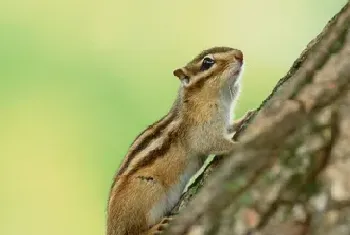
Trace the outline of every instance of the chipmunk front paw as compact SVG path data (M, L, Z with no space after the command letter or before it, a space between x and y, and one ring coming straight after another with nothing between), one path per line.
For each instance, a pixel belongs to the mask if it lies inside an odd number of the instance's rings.
M166 217L164 218L163 218L161 222L155 225L149 230L148 235L158 235L163 233L169 225L169 224L172 220L172 218L170 217Z

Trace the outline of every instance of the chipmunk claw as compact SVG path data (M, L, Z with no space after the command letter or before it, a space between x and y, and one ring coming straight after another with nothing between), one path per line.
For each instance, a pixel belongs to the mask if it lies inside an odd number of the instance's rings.
M161 222L153 226L148 234L149 235L157 235L161 234L168 228L169 224L169 223L174 219L170 217L166 217L164 218L163 218Z

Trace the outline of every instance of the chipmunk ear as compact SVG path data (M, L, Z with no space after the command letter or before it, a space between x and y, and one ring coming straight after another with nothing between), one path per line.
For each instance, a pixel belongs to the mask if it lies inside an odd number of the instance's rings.
M186 74L184 69L182 68L181 68L174 70L173 73L174 76L178 77L183 84L186 85L189 83L189 78Z

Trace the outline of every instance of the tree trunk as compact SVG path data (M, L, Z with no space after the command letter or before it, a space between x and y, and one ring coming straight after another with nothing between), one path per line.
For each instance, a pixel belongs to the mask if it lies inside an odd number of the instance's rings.
M211 162L183 196L178 206L173 210L173 214L179 213L169 227L167 234L177 235L188 234L252 235L257 234L271 235L276 234L296 235L307 234L338 234L350 234L350 29L350 4L348 3L326 26L319 36L310 42L285 77L280 80L270 96L262 103L253 116L247 119L235 136L239 142L236 150L231 156L217 157Z

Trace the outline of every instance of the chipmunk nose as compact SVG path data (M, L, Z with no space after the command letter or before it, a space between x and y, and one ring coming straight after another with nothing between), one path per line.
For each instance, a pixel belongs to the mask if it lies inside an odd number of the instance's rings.
M243 59L243 55L242 51L238 50L235 50L234 55L235 59L241 63L242 65Z

